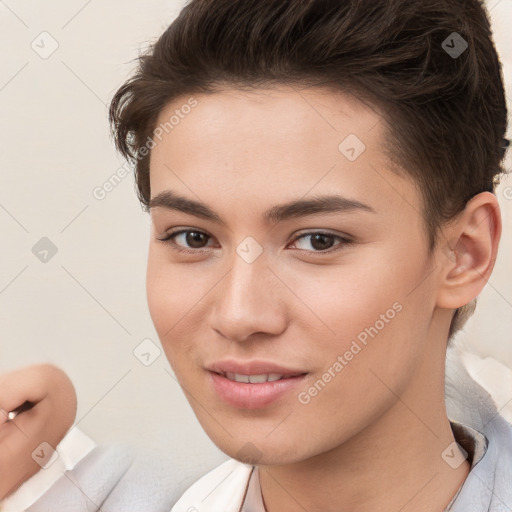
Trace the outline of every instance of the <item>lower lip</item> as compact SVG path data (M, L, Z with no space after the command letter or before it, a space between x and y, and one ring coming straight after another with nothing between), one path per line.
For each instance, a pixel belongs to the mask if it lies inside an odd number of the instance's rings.
M303 380L306 375L303 375L281 379L277 381L260 383L241 383L230 380L223 376L210 371L213 386L218 395L226 402L231 405L239 408L252 409L262 408L274 402L297 387Z

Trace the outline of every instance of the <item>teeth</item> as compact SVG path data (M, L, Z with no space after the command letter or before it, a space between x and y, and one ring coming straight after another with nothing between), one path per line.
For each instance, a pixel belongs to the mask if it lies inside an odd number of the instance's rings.
M230 380L242 383L256 383L273 382L281 379L283 375L277 374L270 374L248 375L238 374L230 372L226 372L225 376Z
M249 376L249 382L252 383L260 383L267 382L268 380L268 375L264 374L260 374L262 375L253 375Z

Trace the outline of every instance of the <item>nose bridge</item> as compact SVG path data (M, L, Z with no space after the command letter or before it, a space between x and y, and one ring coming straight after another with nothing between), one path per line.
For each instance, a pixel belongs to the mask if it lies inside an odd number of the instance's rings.
M236 340L243 340L255 332L278 333L283 325L283 312L279 306L279 299L277 290L274 282L275 278L267 266L266 258L261 255L252 261L239 254L238 249L232 260L231 269L222 280L216 300L215 328L227 337Z

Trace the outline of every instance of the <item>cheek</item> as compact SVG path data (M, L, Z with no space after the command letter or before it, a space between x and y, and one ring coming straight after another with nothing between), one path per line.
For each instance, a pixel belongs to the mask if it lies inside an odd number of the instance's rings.
M398 272L375 263L373 267L355 265L345 269L339 268L315 279L303 280L303 286L298 294L309 299L308 305L315 314L295 315L302 332L309 333L306 353L310 355L315 372L300 390L295 410L300 415L302 426L311 431L320 432L326 449L333 443L339 442L341 436L350 437L394 404L395 396L389 389L400 395L413 376L427 331L429 315L424 310L429 307L428 293L410 294L412 284L422 272L417 263L410 262L407 268L401 267ZM320 329L315 337L312 333L312 325L319 325ZM422 323L417 317L427 319Z
M429 266L419 258L404 258L400 251L387 250L375 255L362 255L346 264L330 268L325 266L306 273L290 272L285 280L295 292L299 300L294 319L303 333L310 333L306 337L314 340L318 358L326 368L331 367L339 355L346 354L352 368L368 373L368 367L381 367L385 361L390 362L389 369L393 374L392 366L401 364L409 353L413 359L426 335L434 303L434 295L429 278Z
M177 350L183 351L187 349L186 338L179 333L184 326L191 327L186 322L186 316L194 307L204 293L200 286L200 281L194 279L194 276L172 264L166 262L158 250L150 248L146 278L146 292L149 311L154 325L167 356L174 355ZM173 343L177 338L181 338L179 343Z
M295 321L304 322L303 328L307 329L307 325L318 324L325 335L339 339L350 339L379 320L381 315L387 315L394 319L395 315L394 303L398 302L402 303L406 294L408 279L407 272L397 272L381 263L365 259L359 262L353 262L329 267L325 266L311 269L303 272L290 272L283 280L288 283L298 299L297 310L304 309L304 314L295 316Z
M164 333L169 331L176 324L185 317L187 313L193 309L207 292L209 287L204 278L204 273L199 273L194 265L178 265L170 261L165 248L152 246L149 251L146 279L146 290L149 309L156 328Z

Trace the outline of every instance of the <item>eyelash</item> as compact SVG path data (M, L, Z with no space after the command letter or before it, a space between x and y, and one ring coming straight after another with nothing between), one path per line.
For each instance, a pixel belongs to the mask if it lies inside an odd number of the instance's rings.
M170 246L175 251L179 253L194 254L200 254L209 251L203 248L197 249L187 249L180 246L174 241L175 237L181 234L190 232L203 234L211 239L211 237L206 233L200 230L194 229L183 229L168 233L164 238L157 237L158 240ZM312 251L301 249L296 249L302 253L315 254L330 254L341 250L345 247L353 245L354 241L349 238L327 232L316 231L318 232L306 232L295 238L292 243L293 243L302 238L315 235L325 235L339 240L342 242L335 248L322 251Z

